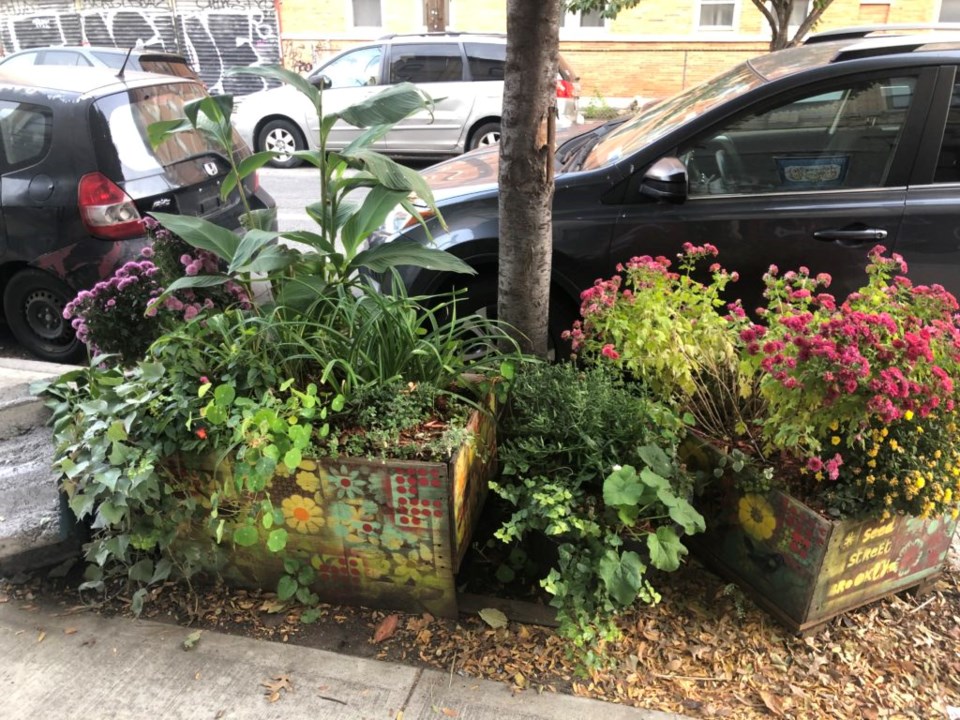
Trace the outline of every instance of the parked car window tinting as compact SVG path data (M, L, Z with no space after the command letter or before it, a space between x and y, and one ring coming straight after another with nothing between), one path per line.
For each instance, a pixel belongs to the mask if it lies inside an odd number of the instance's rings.
M201 134L191 130L178 133L153 150L149 141L147 130L150 124L158 121L179 119L184 116L183 104L207 96L201 87L190 82L139 88L102 98L93 105L91 123L96 144L110 143L114 148L98 147L97 157L116 163L115 167L104 168L104 172L113 179L127 181L156 174L160 168L165 168L192 157L210 154L222 154L221 150ZM242 144L235 132L234 142Z
M881 187L885 182L914 92L915 78L895 77L881 80L862 82L816 93L764 111L740 117L687 148L681 148L681 160L687 165L690 196L723 193L764 193Z
M505 45L485 43L473 43L467 42L463 44L466 52L471 77L472 81L502 81L504 77L505 55L506 50Z
M605 137L593 148L582 164L582 169L592 169L618 161L633 154L672 131L730 100L763 84L764 80L746 65L741 65L706 82L680 93L641 112Z
M459 44L441 44L408 45L394 45L391 50L390 83L408 82L415 83L456 82L463 80L463 63Z
M944 133L934 176L934 183L960 183L960 82L954 86L949 109L944 129Z
M125 54L101 52L94 51L92 52L93 56L110 68L118 69L123 65L125 58Z
M355 87L380 84L380 68L382 56L382 50L381 46L363 48L344 55L322 68L318 76L324 76L330 79L332 88Z
M49 108L37 105L10 101L0 101L0 140L2 144L4 165L6 170L21 168L35 163L44 157L49 149L52 136L52 114Z
M4 68L11 68L31 66L35 64L38 58L38 53L34 52L12 56L3 60L2 64Z
M48 50L44 53L43 60L44 65L91 67L92 65L82 54L72 51Z

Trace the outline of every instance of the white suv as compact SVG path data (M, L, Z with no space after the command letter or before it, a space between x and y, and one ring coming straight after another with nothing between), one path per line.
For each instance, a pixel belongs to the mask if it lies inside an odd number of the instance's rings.
M506 41L502 35L442 33L436 34L386 36L376 42L343 51L311 72L308 78L323 90L324 113L350 106L382 90L384 86L405 81L415 83L437 101L433 116L423 111L397 124L378 144L377 151L400 157L431 157L451 155L498 142L500 133ZM256 151L271 150L281 153L271 164L289 168L300 163L290 152L317 146L318 120L308 101L292 87L285 86L245 96L234 117L235 128ZM561 128L577 122L580 85L571 67L561 57L557 82L557 107ZM331 150L345 147L362 131L341 121L333 127L327 143Z

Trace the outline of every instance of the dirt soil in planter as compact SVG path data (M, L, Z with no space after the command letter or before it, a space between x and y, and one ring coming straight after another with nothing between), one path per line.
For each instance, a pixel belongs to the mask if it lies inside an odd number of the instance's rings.
M494 631L477 616L462 616L458 621L340 606L321 606L321 616L314 624L301 623L302 608L278 602L274 594L215 588L196 590L172 583L156 590L145 609L145 618L360 656L431 667L467 676L483 677L511 684L517 692L561 691L655 710L673 711L700 718L781 718L814 719L947 718L948 707L960 707L960 561L955 550L949 567L927 594L917 597L905 592L835 619L811 638L793 638L738 591L692 561L658 583L664 601L655 608L639 607L623 616L624 639L604 648L615 667L584 678L567 655L568 644L549 628L513 623ZM68 578L31 577L0 581L0 602L51 600L73 610L83 601L76 592L78 567ZM109 615L129 615L129 598L118 592L89 610Z

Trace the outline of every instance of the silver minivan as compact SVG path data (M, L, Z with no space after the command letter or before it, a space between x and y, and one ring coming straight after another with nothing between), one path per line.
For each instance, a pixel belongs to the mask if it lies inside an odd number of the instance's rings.
M369 44L345 50L312 71L307 79L322 89L325 114L345 108L381 91L385 86L405 81L415 83L437 102L432 115L422 111L400 122L375 147L384 154L405 157L427 157L448 156L499 142L506 43L503 35L445 33L417 35L391 35ZM303 95L289 85L244 96L234 116L235 128L255 151L270 150L280 153L271 164L280 167L294 167L300 161L291 155L292 151L316 147L319 123L313 108ZM560 127L566 127L579 121L579 78L561 57L557 81L557 104ZM345 147L362 131L341 121L334 126L327 142L331 150Z

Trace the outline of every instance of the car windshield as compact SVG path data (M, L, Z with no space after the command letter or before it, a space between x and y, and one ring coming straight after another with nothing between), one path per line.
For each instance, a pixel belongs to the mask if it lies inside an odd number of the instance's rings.
M743 64L706 82L688 89L639 113L635 117L601 139L585 158L580 168L585 170L598 168L627 157L679 127L732 98L763 84L764 80L751 69L749 65Z
M207 96L202 87L194 83L172 83L137 88L102 98L95 103L93 111L93 126L98 158L108 169L107 174L114 180L132 180L156 174L162 169L192 157L222 152L210 141L198 132L191 130L178 133L154 149L149 141L148 128L154 121L177 120L184 118L184 103Z

